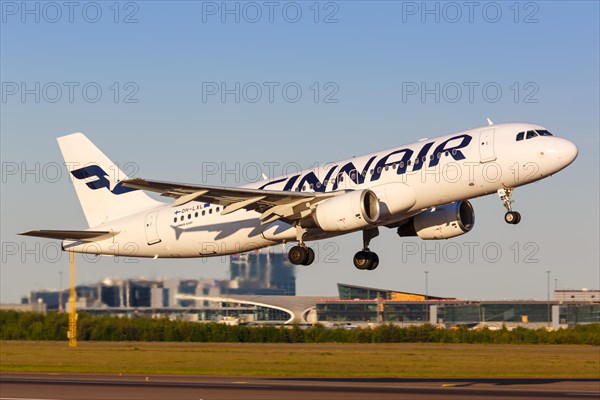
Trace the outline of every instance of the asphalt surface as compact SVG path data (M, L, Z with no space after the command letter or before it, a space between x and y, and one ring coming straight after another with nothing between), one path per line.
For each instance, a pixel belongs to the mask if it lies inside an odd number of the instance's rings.
M600 380L586 379L434 379L386 378L303 378L164 375L130 375L7 373L0 373L0 400L117 400L132 400L177 399L188 400L239 399L284 399L288 400L305 399L317 400L324 399L476 399L499 398L522 399L574 398L581 399L600 399Z

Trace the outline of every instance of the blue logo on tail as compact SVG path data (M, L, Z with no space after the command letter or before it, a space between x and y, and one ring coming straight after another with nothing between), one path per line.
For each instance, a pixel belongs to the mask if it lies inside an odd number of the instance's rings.
M76 179L80 180L92 177L96 177L98 179L85 183L89 188L93 190L105 188L115 195L118 195L137 190L136 189L123 186L121 182L117 183L111 191L110 186L110 181L106 178L109 176L99 165L91 165L75 170L71 171L71 173Z

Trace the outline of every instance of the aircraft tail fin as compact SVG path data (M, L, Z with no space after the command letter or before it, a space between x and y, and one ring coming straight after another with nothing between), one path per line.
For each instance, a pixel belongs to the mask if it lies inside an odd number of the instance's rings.
M119 182L129 178L82 133L74 133L57 138L58 143L70 174L80 203L89 226L94 227L108 220L160 205L161 203L151 198L142 191L122 186Z

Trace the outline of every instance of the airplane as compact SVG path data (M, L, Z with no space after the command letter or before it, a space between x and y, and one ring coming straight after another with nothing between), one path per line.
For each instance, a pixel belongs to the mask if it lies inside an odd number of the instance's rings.
M512 194L515 188L546 178L570 165L578 155L577 146L569 140L555 136L542 126L528 123L495 124L488 118L488 125L417 142L311 168L300 172L237 187L228 187L168 182L139 178L129 178L82 133L74 133L57 139L89 227L83 230L30 230L20 234L62 240L62 251L100 255L160 258L180 258L207 257L234 254L290 242L298 243L289 249L288 258L293 265L310 265L315 259L315 252L306 242L362 231L362 249L352 258L355 268L373 271L379 264L379 256L369 248L371 240L379 235L379 226L395 229L400 237L416 236L425 240L449 239L469 232L475 223L474 209L469 199L497 193L506 210L505 223L518 224L522 216L512 209ZM174 199L170 204L153 199L146 192L153 192Z

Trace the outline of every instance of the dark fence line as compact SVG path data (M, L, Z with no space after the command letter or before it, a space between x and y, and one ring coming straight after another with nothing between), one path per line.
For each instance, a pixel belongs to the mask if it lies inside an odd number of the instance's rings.
M522 328L493 330L486 329L470 330L465 327L454 329L439 329L430 325L403 327L391 325L381 325L374 328L359 328L350 330L341 328L329 328L319 325L303 328L297 326L289 327L257 326L231 326L215 323L200 323L160 319L138 318L133 319L79 314L78 323L78 339L86 341L112 341L219 342L280 343L476 343L503 344L571 344L600 345L600 324L580 325L574 328L549 331L542 329L535 330ZM68 328L68 315L55 313L42 314L11 311L0 311L0 340L66 340Z

